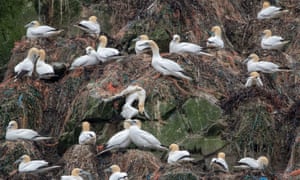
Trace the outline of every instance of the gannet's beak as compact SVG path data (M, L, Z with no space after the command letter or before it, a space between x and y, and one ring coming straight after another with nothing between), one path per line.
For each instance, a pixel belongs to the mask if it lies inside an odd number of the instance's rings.
M112 172L112 169L110 168L108 168L103 171L105 172Z
M23 27L27 28L31 25L31 21L30 23L27 24Z
M23 160L21 158L17 159L14 163L15 164L17 164L21 162Z
M246 58L243 62L244 64L248 62L250 59L251 58Z
M138 36L137 38L131 40L135 42L139 40Z
M92 174L86 171L82 170L81 169L81 174L86 175L90 175Z

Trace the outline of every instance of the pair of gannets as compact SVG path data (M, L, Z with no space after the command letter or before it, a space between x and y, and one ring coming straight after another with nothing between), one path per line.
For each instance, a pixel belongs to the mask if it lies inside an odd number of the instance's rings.
M97 21L97 17L95 16L90 16L88 20L84 20L80 21L77 25L74 25L79 28L89 34L93 36L98 37L101 31L100 25Z
M272 34L271 30L267 30L269 29L263 31L263 36L261 42L261 47L264 49L273 50L271 49L278 50L282 49L284 45L288 43L290 41L285 40L280 36L272 36Z
M96 133L94 131L90 131L90 123L86 121L82 123L82 130L79 136L78 141L79 139L79 144L82 145L87 145L89 144L94 145L96 142Z
M18 171L21 173L39 173L47 171L61 167L59 166L48 166L48 162L44 160L31 160L30 156L26 155L22 155L19 159L15 161L15 165L16 163L20 163L18 167Z
M269 19L278 17L284 13L287 13L288 11L289 10L285 10L279 7L274 6L270 5L270 2L266 1L263 4L263 8L259 11L257 15L257 19Z
M167 162L170 164L175 164L182 161L192 161L194 160L191 156L189 152L185 150L179 150L179 146L176 144L171 144L169 147L169 151L170 149L168 156Z
M31 39L34 39L42 37L50 37L58 34L62 32L64 30L59 30L50 26L46 25L40 25L40 24L37 20L31 22L24 26L27 28L26 36Z
M109 178L109 180L128 180L128 176L126 172L121 172L121 170L119 166L117 165L113 165L108 168L104 170L106 171L104 172L110 172L112 173Z
M101 61L102 57L90 46L89 45L86 49L86 55L81 56L75 59L71 65L70 70L80 67L86 66L95 65L99 64L102 60Z
M85 171L82 169L78 168L74 168L71 173L71 175L65 175L61 176L61 180L84 180L81 176L85 175L89 177L91 180L90 176L91 178L91 174L89 172Z
M254 85L259 86L257 87L262 87L263 85L262 81L260 77L260 74L259 73L254 71L255 72L251 72L249 78L248 76L247 80L245 84L245 87L250 87Z
M6 140L14 141L15 140L22 139L38 141L39 140L45 140L53 138L51 137L44 137L40 135L35 131L30 129L18 129L18 125L16 121L10 121L7 127L6 134L5 139L6 137Z

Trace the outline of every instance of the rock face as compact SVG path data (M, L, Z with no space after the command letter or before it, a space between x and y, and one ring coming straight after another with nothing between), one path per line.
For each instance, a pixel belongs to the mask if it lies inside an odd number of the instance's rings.
M108 179L109 175L103 170L116 163L129 174L129 179L198 179L202 177L219 177L209 173L208 167L211 158L221 151L225 151L227 161L231 169L241 157L248 156L256 158L262 154L270 158L270 169L276 171L266 175L272 179L275 173L279 180L287 164L292 152L291 159L286 174L298 168L297 154L299 150L296 136L299 132L299 71L270 74L260 74L264 84L262 88L254 87L244 88L247 76L246 65L241 62L251 53L256 52L262 59L295 69L299 68L299 23L300 9L298 1L294 0L279 4L289 9L289 13L285 16L274 20L261 21L255 20L256 14L261 7L261 2L227 0L221 1L193 1L189 0L175 1L139 1L131 0L126 2L120 1L92 3L84 2L83 18L93 15L97 16L104 32L110 37L109 45L119 48L125 56L122 60L108 62L91 67L67 71L55 82L45 82L33 77L14 82L12 78L14 66L24 58L31 44L24 40L19 42L12 52L11 59L8 64L4 80L0 85L0 134L2 141L0 156L1 162L0 179L49 179L54 178L59 179L60 175L69 174L73 167L79 167L92 173L94 177ZM143 87L147 93L145 109L150 118L143 117L143 129L152 133L165 145L175 143L190 151L196 162L177 167L167 165L165 154L132 149L124 153L116 152L96 157L96 147L77 145L81 127L81 121L86 120L90 122L92 130L97 133L97 145L103 144L114 134L122 129L123 118L119 115L125 100L124 96L108 103L102 100L120 92L133 83ZM130 40L141 34L146 34L158 43L163 56L173 60L181 65L185 71L193 80L189 82L174 78L161 76L157 79L153 78L156 72L151 65L151 55L132 55L134 45ZM88 46L96 47L97 41L84 35L76 37L70 29L66 36L38 42L36 48L46 48L47 62L64 64L68 67L75 58L84 54L84 49ZM210 29L213 25L221 25L226 48L217 52L210 50L215 57L189 55L166 54L172 35L176 33L181 35L184 41L190 41L204 46ZM50 162L58 162L62 167L61 171L35 176L12 173L16 168L11 165L25 152L29 152L36 159L44 159ZM55 137L50 146L35 142L4 142L5 128L10 120L16 120L21 128L31 128L43 135ZM261 51L259 34L267 28L291 41L282 52ZM227 174L223 178L233 179L237 177L233 172L231 176Z

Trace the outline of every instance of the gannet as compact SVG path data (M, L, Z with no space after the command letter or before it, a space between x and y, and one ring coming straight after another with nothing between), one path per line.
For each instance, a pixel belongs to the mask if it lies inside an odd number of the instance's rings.
M51 137L44 137L40 135L35 131L30 129L18 129L18 125L16 121L10 121L7 127L6 136L6 140L11 140L11 141L20 139L33 140L35 141L40 140L45 140L53 138Z
M283 46L289 42L289 41L283 39L282 37L278 36L272 36L272 34L271 30L267 30L269 29L263 31L263 36L261 42L261 46L263 49L267 49L269 50L273 49L278 50L282 49Z
M100 42L98 47L97 49L97 53L102 57L101 60L103 62L107 61L108 60L109 60L115 56L121 55L120 54L119 50L118 50L114 48L110 48L106 47L107 45L107 37L105 35L101 35L99 38L99 42Z
M176 144L171 144L169 147L170 153L169 151L167 162L170 164L175 164L176 162L185 161L192 161L194 160L191 156L189 152L185 150L179 150L179 146Z
M90 16L88 22L87 20L83 20L81 21L76 25L75 26L81 29L89 34L91 34L93 36L98 37L100 33L100 26L98 22L97 21L97 17L95 16Z
M84 180L81 176L81 175L85 175L89 176L91 175L90 173L79 168L74 168L71 173L71 175L67 176L66 175L62 176L61 175L61 180Z
M212 36L208 38L207 43L207 47L220 48L224 48L224 43L222 39L221 33L221 29L220 26L213 26L211 30L213 34Z
M46 55L45 51L44 49L40 49L39 52L39 57L36 63L36 71L39 76L40 79L48 79L54 76L56 76L53 68L50 64L45 63Z
M203 48L200 46L196 44L185 42L180 42L180 36L178 34L174 34L176 35L173 35L173 38L169 44L169 52L172 53L190 53L198 55L203 55L212 56L211 54L203 52Z
M236 166L233 167L240 168L248 168L262 170L268 166L269 162L268 158L264 156L260 156L256 161L255 159L248 157L246 157L239 160L238 163L242 165Z
M284 13L287 13L288 11L289 10L285 10L279 7L274 6L270 5L270 2L266 1L263 4L263 8L259 11L257 15L257 19L268 19L275 18L279 16Z
M108 172L112 172L111 177L110 175L109 180L128 180L128 176L126 172L121 172L120 167L117 165L113 165L111 166L107 169L104 171Z
M37 21L33 21L24 26L28 29L27 30L26 36L31 39L35 39L41 37L49 37L55 35L56 35L62 32L64 30L59 30L55 28L45 25L39 25L41 24Z
M149 37L148 36L143 34L143 35L138 36L135 40L134 38L133 41L136 41L135 46L135 50L136 54L140 54L144 52L146 48L141 44L145 43L146 40L149 40Z
M248 62L247 63L247 68L248 72L261 71L259 72L269 73L273 73L279 71L291 71L288 69L284 69L280 67L278 67L280 66L271 62L263 61L259 61L259 57L256 54L252 53L252 55L251 53L245 61L244 59L244 63Z
M120 131L111 137L105 145L104 150L99 153L99 155L104 153L105 152L115 149L127 148L131 142L130 139L129 135L129 131L130 123L128 121L124 121L123 125L124 129L121 131Z
M262 80L260 78L260 74L254 71L255 72L251 72L249 77L247 79L247 83L246 81L245 87L251 87L253 85L257 85L255 86L262 87L263 85Z
M141 129L141 121L140 121L136 119L134 120L125 120L132 124L131 125L129 129L129 135L131 142L132 142L137 146L140 148L149 148L153 149L164 150L168 151L168 148L165 147L161 145L160 141L150 133Z
M38 49L33 47L28 52L27 56L23 61L19 63L14 67L14 71L16 74L15 79L20 78L24 76L24 75L31 76L33 76L32 75L34 68L34 64L36 60L39 56L39 51Z
M153 68L164 75L171 75L176 77L183 78L189 80L191 80L191 78L183 74L184 69L180 67L180 65L173 61L165 58L162 58L159 53L159 48L156 43L152 40L146 40L145 43L141 44L143 45L141 46L150 47L152 51L152 63Z
M82 123L82 130L79 137L79 144L84 145L90 144L94 145L96 142L96 135L94 131L90 131L90 123L86 121Z
M210 165L210 166L214 166L214 164L215 164L221 167L222 169L222 170L226 171L230 171L229 170L227 163L225 159L225 153L223 152L219 152L217 158L212 158Z
M101 61L100 62L101 56L90 46L89 45L86 49L86 55L81 56L75 59L71 65L70 70L74 69L81 66L85 66L96 65L100 63Z
M18 171L21 173L38 173L47 171L53 169L61 167L59 166L48 166L48 162L47 162L43 160L33 160L31 161L30 157L28 155L24 155L20 157L15 163L17 163L21 162L18 167Z

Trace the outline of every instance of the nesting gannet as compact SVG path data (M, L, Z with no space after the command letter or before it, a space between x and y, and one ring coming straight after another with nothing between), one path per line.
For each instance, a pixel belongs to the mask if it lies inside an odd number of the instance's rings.
M283 46L289 42L289 41L283 39L282 37L278 36L272 36L272 34L271 30L267 30L269 29L263 31L263 36L261 42L261 46L263 49L267 49L269 50L273 49L278 50L282 49Z
M65 176L67 175L61 176L61 180L85 180L80 176L83 175L91 176L91 174L90 173L79 168L74 168L72 171L70 176Z
M34 64L36 60L39 56L39 50L36 48L31 48L28 52L27 56L23 61L19 63L14 67L14 71L16 74L15 79L20 78L24 76L24 75L31 76L33 76L32 75L34 68Z
M128 121L124 121L123 126L125 128L121 131L112 136L105 145L105 149L98 154L103 154L105 152L115 149L127 148L129 145L131 141L130 142L129 131L130 123Z
M27 30L26 36L31 39L35 39L41 37L49 37L55 35L56 35L62 32L64 30L59 30L55 28L45 25L39 25L41 24L37 21L33 21L24 26L28 29Z
M165 147L161 145L160 141L150 133L141 129L141 121L134 119L136 120L127 120L131 125L129 129L129 135L131 142L132 142L137 146L140 148L149 148L153 149L164 150L168 151L168 148Z
M39 57L36 63L36 71L39 76L40 79L48 79L54 76L56 76L53 68L51 65L46 63L45 61L46 57L46 54L44 49L40 49L39 52Z
M20 139L33 140L35 141L40 140L45 140L53 138L51 137L44 137L40 135L35 131L30 129L18 129L18 125L16 121L10 121L7 127L6 136L6 140L16 140Z
M82 123L82 132L80 133L79 140L79 144L84 145L90 144L94 145L96 142L96 135L94 131L90 131L90 123L85 121L85 122Z
M221 167L222 169L222 170L226 171L230 171L229 170L227 163L225 159L225 153L223 152L219 152L217 158L212 158L210 165L210 166L214 166L215 164Z
M81 56L75 59L71 65L70 70L74 69L81 66L85 66L96 65L100 63L101 62L100 59L102 59L101 57L92 47L88 46L86 49L86 55Z
M89 34L91 34L93 36L98 37L100 33L100 25L97 21L97 17L95 16L90 16L88 22L87 20L83 20L81 21L76 25L75 26L81 29Z
M120 54L119 50L118 50L114 48L110 48L106 47L107 45L107 41L108 41L106 36L105 35L101 35L99 38L99 42L100 42L98 47L97 49L97 53L102 57L101 60L103 62L107 61L108 60L113 59L113 57L120 55Z
M136 41L135 46L135 50L136 54L140 54L144 52L146 48L141 44L145 43L146 40L149 40L149 37L148 36L143 34L143 35L138 36L135 40L134 38L133 41Z
M287 13L288 11L289 10L285 10L279 7L274 6L270 5L270 2L266 1L263 4L263 8L259 11L257 15L257 19L268 19L275 18L279 16L284 13Z
M59 166L48 166L48 162L47 162L43 160L33 160L31 161L30 157L28 155L24 155L20 157L15 163L17 163L21 162L18 167L18 171L21 173L38 173L47 171L53 169L61 167Z
M263 61L259 61L259 57L256 54L252 53L252 55L251 53L245 61L244 59L244 63L248 62L247 63L247 68L248 72L261 71L259 72L269 73L273 73L279 71L291 71L288 69L284 69L282 68L278 65L271 62Z
M141 46L150 47L152 51L152 63L151 63L155 70L156 70L164 75L171 75L176 77L183 78L189 80L191 80L191 78L183 74L184 70L182 69L180 65L173 61L165 58L162 58L159 53L159 48L156 43L152 40L146 40Z
M171 144L169 147L170 153L169 151L167 162L170 164L175 164L176 162L185 161L192 161L194 160L191 156L189 152L185 150L179 150L179 146L176 144Z
M263 85L262 81L260 77L260 74L254 71L255 72L251 72L249 77L247 79L247 83L246 81L245 87L252 87L250 86L255 85L259 87L262 87Z
M185 42L180 42L180 36L178 34L174 34L176 35L173 35L173 38L169 44L169 52L172 53L190 53L198 55L203 55L212 56L211 54L203 52L203 48L200 46L196 44Z
M111 177L110 175L109 180L128 180L128 176L126 172L121 172L120 167L117 165L113 165L111 166L107 169L104 171L108 172L112 172Z
M208 38L207 43L207 47L220 48L224 48L224 43L222 39L221 33L221 29L220 26L213 26L211 30L213 34L212 36Z
M239 160L238 163L241 165L237 166L235 166L233 167L240 168L248 168L262 170L268 166L269 162L268 158L264 156L260 156L257 160L249 157L246 157Z

